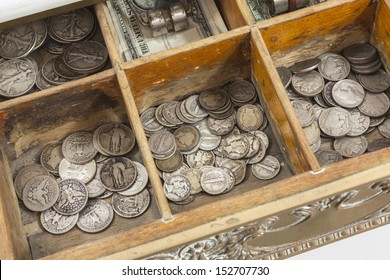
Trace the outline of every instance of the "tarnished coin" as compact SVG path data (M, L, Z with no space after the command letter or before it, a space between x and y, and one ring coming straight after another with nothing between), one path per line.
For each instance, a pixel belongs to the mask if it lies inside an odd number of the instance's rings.
M202 120L203 118L198 117L194 117L194 116L189 114L187 110L185 105L186 105L185 101L183 102L178 103L180 104L176 104L175 112L178 119L185 123L192 124L194 124ZM159 108L156 109L158 110ZM157 112L156 110L156 112L157 115Z
M248 140L244 137L245 136L232 134L221 142L222 151L224 156L231 159L240 159L244 158L249 151L250 147Z
M215 160L215 156L213 152L209 151L207 151L199 150L194 153L190 154L189 153L186 157L188 165L192 168L199 168L203 166L212 165L214 165Z
M35 84L40 90L44 90L52 87L55 86L47 82L44 78L42 74L42 71L38 71L40 72L37 72L36 82Z
M88 201L85 207L79 214L79 218L77 223L78 228L83 231L89 233L96 233L101 231L107 228L112 222L114 217L114 213L111 204L101 199L93 199Z
M320 73L326 79L332 81L339 81L346 78L349 74L351 69L351 67L348 61L343 57L339 55L335 54L329 54L322 57L318 68Z
M358 156L363 154L366 150L368 146L368 142L366 138L363 136L352 137L346 136L347 137L340 138L335 140L333 145L335 150L341 154L342 156L347 157L349 158Z
M332 95L334 84L335 86L336 82L329 81L331 82L326 83L324 87L324 89L322 93L323 98L325 102L326 102L328 106L325 107L333 106L335 107L339 106L335 101Z
M310 145L310 147L313 153L317 152L320 149L322 142L321 138L318 138L317 142L313 143L315 144Z
M385 93L379 93L375 94L368 92L366 92L364 100L361 105L358 106L358 109L364 114L370 117L380 117L386 114L388 111L390 107L390 101L388 97Z
M94 178L86 184L86 185L88 192L88 196L89 198L93 198L101 196L106 190L106 189L103 185L100 179L100 174L102 167L104 164L104 162L100 162L102 163L98 163L97 166L96 172Z
M176 144L177 149L184 154L190 152L198 145L200 140L200 136L201 136L199 131L196 127L189 125L183 125L176 129L173 134L175 138Z
M257 139L259 139L259 147L257 153L253 155L253 156L248 159L248 164L254 164L259 162L265 157L266 153L267 147L261 139L262 138L260 138L256 136Z
M48 82L51 84L56 85L60 85L70 81L70 80L60 76L55 73L54 68L54 63L56 59L56 57L52 57L44 63L41 70L43 78Z
M267 135L267 134L260 130L255 130L257 131L253 131L249 132L249 133L253 134L261 140L265 146L265 149L268 149L269 145L269 139Z
M164 183L164 192L167 198L172 201L182 201L189 197L190 195L191 188L191 184L190 182L185 176L179 175L173 175L168 178Z
M281 168L280 163L278 159L270 155L267 155L262 161L258 163L251 166L252 172L254 176L261 180L269 180L275 177L279 174Z
M150 195L147 189L145 189L138 194L131 196L124 196L118 193L114 193L112 197L112 205L115 212L120 216L126 218L134 218L139 216L143 214L147 209L149 205L151 200Z
M216 119L212 117L207 118L207 126L209 130L212 134L220 136L228 134L233 129L236 122L236 119L234 115L232 115L224 119Z
M133 148L135 144L135 137L133 131L127 126L123 124L117 123L108 123L110 124L105 124L99 127L95 130L97 142L98 149L101 153L110 155L111 156L119 156L124 155L130 152Z
M334 137L342 137L346 135L352 128L351 117L350 113L344 109L339 107L330 107L332 108L325 109L322 113L319 118L319 125L321 130L327 135Z
M199 122L194 126L198 128L198 129L200 133L200 144L199 148L203 150L210 151L216 149L220 144L222 137L214 134L213 134L207 125L207 120L202 120L204 121Z
M294 74L299 73L303 73L308 72L317 68L321 61L320 59L316 58L311 58L313 59L309 59L297 62L289 68Z
M105 46L97 42L93 41L85 41L73 44L64 51L63 55L63 59L66 66L70 69L74 71L86 74L91 74L96 72L102 69L105 65L108 59L108 52Z
M370 125L370 118L362 113L359 110L355 109L350 111L351 117L352 128L351 129L347 134L347 136L359 136L366 132L368 129Z
M202 119L208 116L208 113L200 106L199 101L199 95L192 95L185 100L183 101L185 108L189 115L193 116L195 118L202 118Z
M202 107L208 111L214 111L219 109L224 105L227 103L228 96L227 95L225 91L221 89L213 89L211 90L207 90L202 92L199 96L199 102Z
M96 172L97 167L95 161L93 160L85 164L75 164L70 162L65 158L61 160L59 167L59 174L62 179L76 179L82 182L83 183L87 183L93 179L96 173Z
M135 181L130 188L124 191L118 192L120 194L124 196L132 196L137 194L144 190L148 182L148 174L146 168L141 163L134 161L133 162L136 167L137 171L137 176Z
M150 132L155 132L160 130L164 128L163 127L156 119L155 114L156 108L154 107L150 107L152 108L149 108L142 113L140 117L144 130Z
M53 206L54 210L63 215L73 215L80 212L85 206L88 200L88 192L86 187L81 181L74 179L66 179L59 182L59 186L60 192L57 202Z
M174 204L179 205L185 205L190 203L194 201L196 197L196 195L194 194L190 194L185 200L179 201L172 201Z
M175 152L170 158L161 160L157 159L155 161L156 165L159 169L160 170L164 172L173 172L180 168L183 162L183 155L179 152L181 151L176 150Z
M69 44L64 43L60 43L56 41L51 38L50 38L43 44L43 48L52 54L58 55L62 54L69 45Z
M341 161L343 159L342 155L338 152L333 150L318 150L315 154L316 157L320 166L324 166L329 164Z
M169 177L176 175L182 175L182 173L186 170L190 168L187 164L183 163L181 167L175 171L170 173L166 172L162 172L161 176L159 177L162 177L164 181L168 180Z
M236 185L235 181L235 177L232 171L229 169L222 167L225 171L227 173L228 177L227 187L223 193L227 193L231 191L234 187Z
M18 59L3 62L0 66L0 95L10 98L20 96L29 92L33 87L36 81L37 74L32 64L24 60Z
M33 50L37 50L39 48L45 43L48 33L47 25L46 24L44 20L38 20L30 23L32 26L36 34L36 42L34 46Z
M382 63L381 63L380 59L378 59L376 64L372 66L369 68L363 67L359 67L352 65L351 64L351 68L355 73L360 74L367 75L372 74L376 72L382 67Z
M210 168L204 171L202 175L201 176L201 185L203 190L207 193L213 195L221 194L222 193L228 188L229 184L229 176L226 171L225 169L216 167L214 168Z
M303 132L304 132L307 139L309 143L309 145L312 145L316 143L320 137L321 133L320 129L317 122L315 121L310 125L308 126L303 128Z
M33 178L28 181L25 186L23 190L22 196L24 205L29 209L33 211L44 211L52 207L56 202L59 196L60 191L57 183L55 179L50 176L45 175L41 175Z
M70 162L77 164L84 164L89 162L94 159L98 151L95 148L93 144L93 135L88 132L76 132L66 137L62 145L62 152L65 158Z
M92 32L95 23L94 18L91 12L86 8L81 8L51 17L50 25L51 29L55 36L64 41L69 42L75 42L80 41L88 37L88 35Z
M167 127L176 127L176 125L169 122L164 118L163 113L164 108L167 104L168 103L164 103L160 105L156 108L155 115L155 117L159 124L160 123L162 126Z
M314 109L313 108L312 104L307 101L303 100L294 100L290 102L300 123L302 127L306 127L313 123L315 119Z
M247 154L246 153L245 158L249 158L248 159L256 155L259 151L261 145L261 141L259 138L252 134L246 133L245 133L241 135L247 138L249 145L249 150Z
M380 117L370 117L370 123L369 127L372 128L372 127L376 127L383 123L386 118L387 117L384 116Z
M233 174L235 179L235 183L233 184L237 185L241 183L244 179L246 175L246 165L245 161L241 160L235 160L227 159L223 159L220 164L219 167L229 169Z
M316 95L322 91L324 87L324 80L322 76L316 71L315 70L311 70L311 71L305 73L295 74L293 75L292 80L292 86L295 91L303 96L307 97L311 97Z
M283 84L285 88L289 87L289 86L291 83L292 79L292 75L291 70L285 67L277 67L276 69Z
M363 64L368 62L372 60L377 56L377 52L376 48L369 44L365 44L358 43L360 44L354 44L347 47L343 50L343 54L346 58L348 60L352 63L357 64Z
M337 82L333 87L332 92L332 96L335 102L342 107L347 108L355 108L360 105L363 101L365 96L365 92L362 86L358 82L351 80L344 79Z
M59 165L61 161L64 157L62 153L62 146L61 142L56 144L52 144L45 147L40 156L40 161L41 165L45 167L50 173L57 174L59 173Z
M137 170L135 164L130 159L123 157L114 157L116 158L111 158L106 161L103 166L100 174L100 178L105 188L111 191L116 192L123 191L131 187L135 181L137 177Z
M179 104L179 102L177 101L173 101L166 103L162 108L162 114L165 120L172 125L179 125L184 123L177 117L176 112L176 108Z
M381 149L390 147L390 138L387 138L383 139L378 139L374 141L369 143L367 149L368 152L373 152Z
M176 149L176 143L175 138L173 134L165 130L160 130L151 135L148 142L152 153L155 155L164 155L169 154L169 152Z
M264 120L263 111L259 109L260 108L256 106L251 104L246 104L248 105L241 106L237 111L236 117L237 121L237 126L241 129L247 132L252 131L258 130L261 126Z
M381 70L369 75L365 75L359 74L356 75L359 82L365 89L373 93L381 93L387 90L390 86L390 77L385 71Z
M380 133L380 134L386 138L390 138L390 118L388 118L390 117L386 118L384 122L380 125L379 124L378 129Z
M79 216L79 214L77 213L73 215L64 215L60 214L53 209L54 208L49 208L49 209L43 212L41 212L40 217L40 222L44 229L50 233L55 234L62 234L67 232L71 230L76 224L78 220Z
M20 58L29 54L33 49L36 43L37 39L36 33L31 24L27 23L27 24L17 26L4 30L0 30L0 56L7 59L13 59Z
M85 74L73 71L68 68L65 64L63 57L63 55L60 55L56 57L53 63L53 70L55 73L56 74L62 78L66 79L71 80L82 78L87 76L87 74Z
M202 171L201 171L198 169L192 168L188 168L190 169L186 169L181 172L181 175L185 176L189 181L191 185L191 188L190 193L192 194L196 194L201 192L202 190L201 183L201 179Z
M254 87L252 83L248 81L244 80L238 80L227 86L227 92L232 100L239 103L247 103L253 99L256 95L256 92Z
M112 192L108 190L106 190L103 194L98 197L98 198L103 199L107 198L113 195L114 192Z
M35 177L42 175L49 175L48 171L45 168L38 164L33 164L22 167L17 174L14 180L14 185L16 193L19 199L23 199L22 197L23 191L28 181L29 181Z

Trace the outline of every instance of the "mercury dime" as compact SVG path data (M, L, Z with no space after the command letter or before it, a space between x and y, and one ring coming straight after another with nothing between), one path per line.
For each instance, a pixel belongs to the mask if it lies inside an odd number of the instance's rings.
M141 163L134 161L133 162L136 167L137 171L137 177L135 181L130 188L124 191L118 192L120 194L124 196L130 196L135 195L139 193L143 190L144 190L148 182L148 174L146 168Z
M181 175L184 171L190 168L187 164L183 163L181 167L175 171L170 173L167 172L163 172L161 176L159 177L162 177L164 181L169 180L167 179L171 177L172 176L177 175Z
M252 131L254 131L260 128L264 120L263 111L259 109L260 108L256 106L251 104L247 104L239 108L237 111L236 120L237 118L237 124L239 128L247 132Z
M179 151L183 153L187 153L194 149L199 143L201 134L200 133L198 129L193 126L187 125L183 125L174 131L173 135L175 136L176 146Z
M334 137L341 137L346 135L352 128L351 117L350 113L344 109L339 107L333 107L331 108L325 109L322 113L319 118L319 125L321 130L327 135Z
M67 232L71 230L76 224L78 220L79 216L79 214L77 213L73 215L64 215L60 214L57 212L52 208L49 209L43 212L41 212L40 217L41 224L46 231L53 234L62 234Z
M22 196L24 205L29 209L33 211L44 211L48 209L53 206L56 202L59 196L59 188L57 183L55 179L49 176L45 175L40 175L29 180L26 184L23 190Z
M95 148L93 144L93 135L88 132L77 132L68 136L64 141L62 145L62 152L65 158L69 161L76 164L84 164L89 162L94 159L98 151Z
M270 155L267 155L262 161L256 164L252 165L252 172L254 176L261 180L268 180L273 178L277 176L280 171L280 163L277 158L274 157Z
M189 153L186 157L188 165L192 168L199 168L203 166L210 165L214 165L215 161L215 156L213 152L209 151L207 151L199 150L194 153L190 154Z
M347 136L339 139L334 140L334 149L342 155L342 156L347 157L355 157L363 154L366 150L368 146L368 142L366 138L363 136L351 137Z
M323 56L319 65L319 71L324 78L331 81L339 81L346 78L349 75L351 67L348 61L343 57L339 55L335 54L330 54Z
M313 59L309 59L302 61L297 62L292 66L290 68L291 71L296 74L297 73L303 73L308 72L317 68L321 61L320 59L316 58L311 58Z
M291 83L292 79L292 75L291 70L285 67L277 67L276 69L282 82L282 83L286 89Z
M22 167L17 174L14 180L14 185L16 193L19 199L22 199L22 194L25 187L28 181L29 181L35 177L42 175L49 175L48 171L45 168L38 164L33 164Z
M295 91L300 94L306 97L311 97L316 95L322 91L324 87L324 79L317 71L313 70L305 73L295 74L294 74L292 78L292 85Z
M123 157L114 157L116 158L111 158L106 161L103 166L100 175L101 180L105 188L111 191L117 192L126 190L126 189L130 188L135 181L137 177L137 170L135 165L130 159Z
M359 110L355 109L350 111L351 117L352 126L351 130L347 133L347 136L357 136L361 135L367 131L370 125L370 118L367 116L362 114Z
M315 155L321 167L329 164L341 161L343 159L342 155L338 152L333 150L320 150L316 152Z
M203 92L199 95L199 102L201 106L205 109L209 111L214 111L219 109L224 105L226 104L228 98L226 93L224 90L220 89L214 89L210 90L207 90Z
M267 135L267 134L260 130L258 130L254 131L248 132L254 135L259 138L260 138L260 139L263 143L265 145L265 149L268 149L269 145L269 139Z
M155 114L156 108L154 107L150 108L149 108L142 113L140 118L144 129L149 132L155 132L159 130L163 129L163 126L159 123L155 117Z
M119 156L124 155L130 152L133 148L135 144L135 137L131 129L127 126L123 124L117 123L111 123L109 124L105 124L101 126L95 131L97 134L97 143L100 148L103 152L103 154L107 154L111 156Z
M226 157L232 159L240 159L244 158L247 153L249 152L250 146L248 139L244 137L245 136L232 134L228 137L224 139L221 143L223 154Z
M249 145L249 150L247 154L246 153L245 158L250 158L256 155L258 152L260 148L261 144L261 140L253 134L246 133L241 135L247 138Z
M147 189L145 189L138 194L131 196L125 196L115 193L112 197L112 205L115 212L120 216L126 218L134 218L139 216L143 214L147 209L150 203L150 195Z
M246 165L245 161L241 160L223 159L220 164L219 167L228 169L233 173L235 180L235 185L237 185L241 183L244 179L246 175Z
M202 171L201 171L198 169L192 168L188 168L190 169L183 170L183 172L181 172L181 175L185 176L189 181L191 185L191 188L190 193L192 194L196 194L201 192L202 190L201 183L201 179Z
M378 126L378 129L381 135L387 138L390 138L390 118L388 118L390 117L386 118L384 122L382 124Z
M70 178L79 180L83 183L86 183L92 180L96 173L96 164L94 160L91 161L85 164L75 164L70 162L66 159L65 158L61 160L59 167L59 174L62 179L70 179Z
M160 160L156 159L155 161L156 165L161 171L171 173L169 172L173 172L180 168L183 162L183 157L180 151L176 150L176 151L172 156L167 159Z
M368 92L367 91L364 100L360 106L358 106L358 109L364 114L370 117L380 117L386 114L388 111L390 107L390 101L386 94L384 93L375 94Z
M369 44L354 44L347 47L343 50L343 54L351 63L358 64L363 64L368 62L372 60L377 56L377 52L376 48Z
M173 125L179 125L184 123L177 117L176 112L176 106L178 106L179 102L177 101L173 101L166 103L162 108L162 114L165 120L169 123Z
M37 74L32 64L24 60L17 59L4 62L0 65L0 95L10 98L19 96L25 94L31 90L36 82L36 78Z
M82 42L76 43L66 49L63 55L64 62L67 67L74 71L87 74L95 73L104 67L107 61L108 57L108 52L105 46L97 42L93 41L86 41Z
M351 80L343 79L345 80L338 81L333 87L332 92L332 96L336 103L342 107L347 108L355 108L360 105L363 101L365 96L365 92L362 86L358 82Z
M0 56L7 59L13 59L20 58L29 54L33 49L36 43L37 37L36 33L31 24L27 23L27 24L17 26L4 30L0 30Z
M182 201L189 197L190 196L191 186L191 184L189 180L185 177L181 175L174 175L167 178L169 179L164 182L164 192L167 198L172 201Z
M357 78L360 84L367 90L373 93L379 93L383 92L389 88L390 86L390 78L388 74L384 71L380 70L375 73L368 75L357 74Z
M88 194L86 186L78 180L74 179L66 179L59 182L59 186L60 192L59 197L57 201L53 206L54 210L61 214L66 215L73 215L81 211L85 206L88 200Z
M40 162L50 173L57 174L59 173L59 166L61 161L64 157L62 153L62 146L61 142L56 144L52 144L45 147L41 154L40 158Z
M223 193L227 193L227 192L231 191L236 184L235 181L235 177L232 171L229 169L222 167L227 174L228 176L228 180L227 187Z
M229 176L225 170L226 169L216 167L215 168L211 168L204 171L201 177L201 185L203 190L207 193L213 195L221 194L222 193L228 188L229 184Z
M195 125L198 129L200 133L200 144L199 148L206 151L210 151L213 150L219 146L221 141L221 136L216 135L211 132L206 123L206 121L201 121Z
M167 104L168 103L164 103L160 105L156 108L155 115L155 117L159 124L160 123L162 126L167 127L176 127L176 125L170 123L164 118L163 113L164 108Z
M232 131L234 127L236 121L234 115L232 115L224 119L216 119L212 117L209 117L207 121L207 126L209 130L212 134L220 136L225 135Z
M228 86L227 87L227 92L232 100L237 102L240 103L247 103L253 99L256 95L256 92L254 87L252 83L248 81L244 80L238 80Z
M185 102L178 103L175 109L176 115L178 118L180 120L185 123L187 123L194 124L202 120L203 118L194 117L193 115L190 115L185 107Z
M111 223L114 217L112 206L107 202L101 199L93 199L89 200L85 207L79 214L79 218L77 222L78 228L85 232L90 233L96 233L101 231L107 228Z
M196 118L204 118L208 116L208 113L200 106L199 101L199 95L193 95L189 97L184 101L183 102L187 112L192 116Z
M93 29L95 24L93 15L89 10L85 8L81 8L58 15L51 18L51 23L50 27L55 36L64 41L71 42L75 42L80 41L86 38L91 33Z
M175 138L173 134L165 130L160 130L151 135L148 142L152 153L155 155L164 155L168 153L173 150L173 152L176 148L176 143Z
M308 126L312 123L314 122L315 118L314 110L312 104L306 101L302 100L294 100L290 102L300 123L302 127L304 127Z

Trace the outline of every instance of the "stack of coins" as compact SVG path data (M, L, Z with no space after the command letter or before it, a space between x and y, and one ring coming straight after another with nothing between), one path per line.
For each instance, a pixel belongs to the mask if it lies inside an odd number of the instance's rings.
M126 156L133 148L135 144L135 138L130 128L124 124L116 123L109 123L98 127L93 133L87 132L76 132L65 138L63 142L47 145L43 150L40 156L40 164L34 164L22 167L14 179L14 184L17 195L29 210L41 212L40 217L41 223L44 229L54 234L61 234L70 230L76 225L82 230L89 233L99 232L107 228L111 223L114 217L114 212L125 218L133 218L145 213L150 203L150 195L146 187L148 180L148 175L146 169L141 163L131 160ZM111 197L111 203L105 199Z
M267 125L267 119L262 108L257 102L255 87L247 80L239 80L220 88L209 89L198 94L194 94L181 101L173 101L154 107L146 109L141 115L141 120L146 133L149 138L149 144L157 166L164 181L164 191L168 199L177 204L187 204L194 200L197 193L204 192L211 195L227 193L244 180L247 172L247 164L251 164L251 170L254 176L262 180L269 180L278 175L281 165L275 157L266 154L269 143L268 137L263 131Z
M369 143L366 136L371 133L377 128L382 137L390 138L390 121L388 116L390 101L387 92L390 86L390 76L381 67L382 65L376 48L368 44L356 44L346 47L342 52L344 56L333 53L325 53L316 58L296 63L289 68L281 67L277 69L289 97L292 105L307 137L309 143L321 165L338 161L344 158L359 156L368 150L377 150L377 146L383 147L387 141ZM321 142L327 143L326 139L333 139L333 150L321 149Z
M9 98L20 96L28 93L46 89L56 85L60 85L72 80L78 79L97 72L105 66L108 59L108 51L104 45L95 41L91 41L97 30L97 25L94 15L86 8L72 11L5 30L0 30L0 95ZM45 61L39 61L44 57Z

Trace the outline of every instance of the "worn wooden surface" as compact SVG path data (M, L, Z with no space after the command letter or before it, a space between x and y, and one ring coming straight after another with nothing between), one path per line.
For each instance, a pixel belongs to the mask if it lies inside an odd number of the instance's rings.
M218 8L229 30L230 30L247 25L251 25L251 24L255 23L253 17L250 12L245 1L246 0L215 0Z

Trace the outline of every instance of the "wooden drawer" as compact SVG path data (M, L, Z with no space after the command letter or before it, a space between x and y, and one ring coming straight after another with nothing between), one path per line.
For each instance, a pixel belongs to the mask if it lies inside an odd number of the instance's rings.
M0 103L0 186L0 258L5 259L137 259L152 256L156 258L181 258L185 244L205 244L202 240L211 240L221 248L219 256L226 258L283 258L339 239L325 237L341 228L349 230L337 235L342 238L388 222L386 207L389 201L386 182L374 188L366 187L390 177L390 149L385 149L321 168L312 152L286 95L275 66L288 66L303 58L316 56L325 51L339 51L348 44L369 41L377 47L388 72L390 64L389 22L384 21L390 14L389 0L375 1L333 1L255 24L246 21L244 12L229 23L231 31L174 49L123 63L118 54L107 18L105 4L96 4L95 9L110 56L113 68L83 79L33 94ZM259 181L248 172L246 180L231 192L221 196L200 195L193 203L180 206L169 203L163 192L162 185L139 116L146 108L172 100L178 100L191 94L238 79L250 79L255 86L270 123L268 131L272 137L273 153L285 164L277 178L270 181ZM26 150L38 150L46 144L63 138L72 132L93 129L107 121L130 122L136 137L138 150L133 156L143 160L149 174L152 204L145 214L135 219L127 220L117 217L108 229L98 234L86 234L75 228L65 235L56 236L43 232L35 216L20 206L13 185L13 170ZM218 1L226 20L234 7L242 7L243 1ZM193 258L213 258L219 254L194 254ZM313 237L324 236L325 243ZM353 198L345 199L349 192Z

